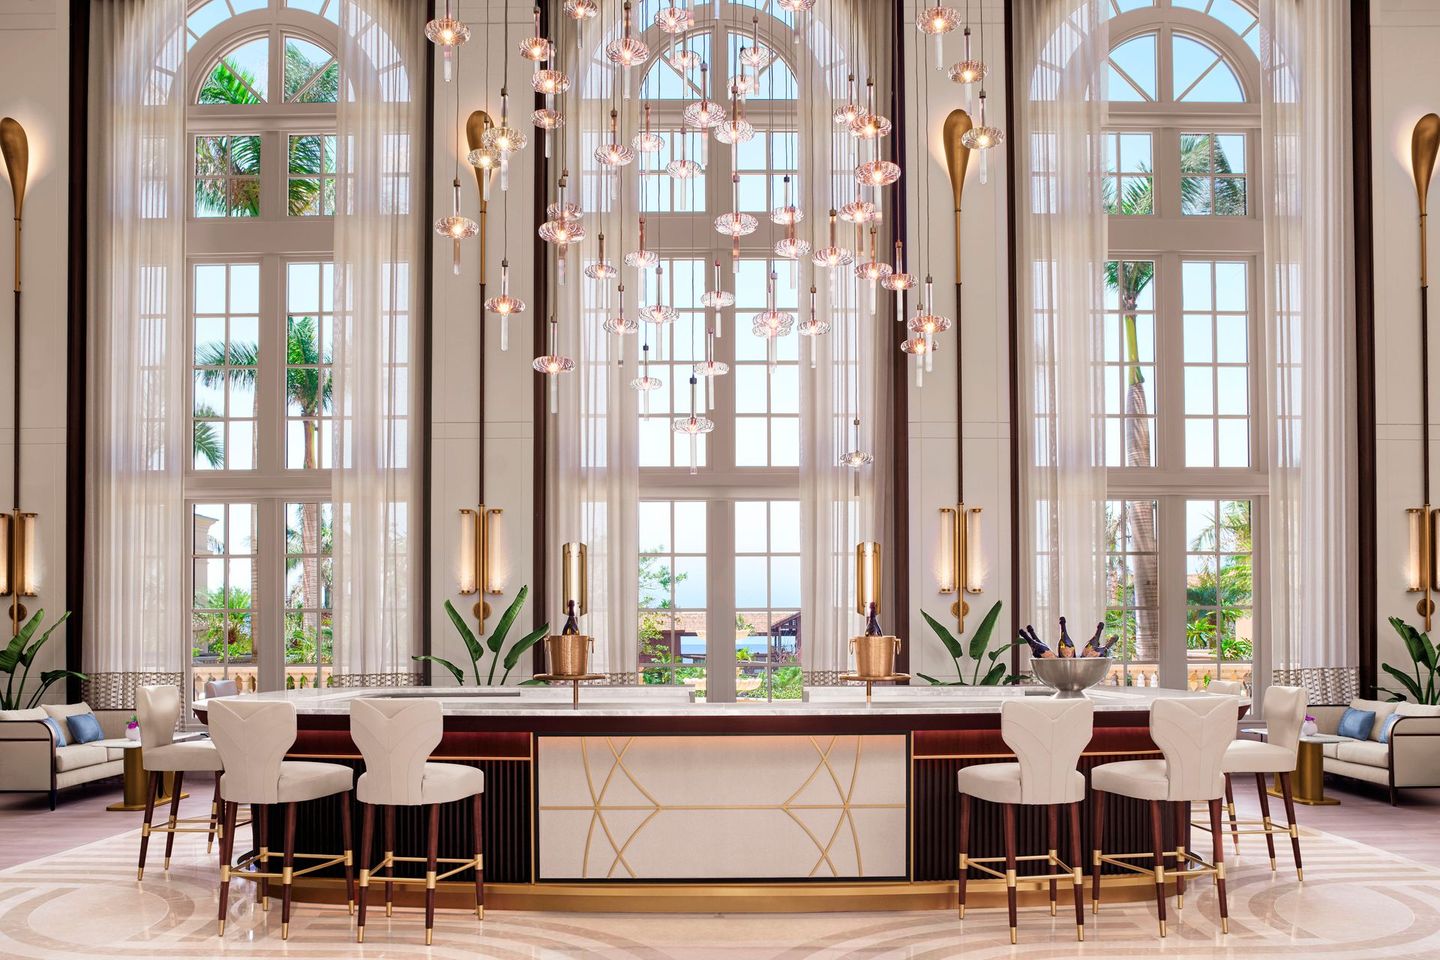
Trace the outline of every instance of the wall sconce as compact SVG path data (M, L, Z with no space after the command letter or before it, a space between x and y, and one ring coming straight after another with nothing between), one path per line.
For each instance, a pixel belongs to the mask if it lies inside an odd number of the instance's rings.
M882 557L880 544L872 541L865 541L857 544L855 577L856 611L862 617L869 617L880 610L881 602Z
M588 613L588 589L587 546L582 542L567 542L562 545L561 569L562 577L562 601L564 612L568 615L580 616Z
M940 507L940 546L939 593L943 595L961 593L951 606L951 613L957 620L959 631L964 632L964 619L970 608L962 594L980 594L983 590L984 572L981 508L967 507L963 503L953 507Z
M1440 569L1436 563L1436 536L1440 531L1440 510L1427 506L1406 509L1409 538L1409 548L1406 575L1408 592L1425 595L1417 602L1416 611L1424 620L1424 631L1429 632L1435 607L1431 593L1440 588Z
M460 508L460 540L459 591L463 596L482 592L489 595L501 595L504 589L504 568L500 556L501 510L496 508L487 509L483 505L475 509ZM482 632L491 611L489 603L482 596L475 604L473 609Z
M12 635L17 634L28 613L20 598L38 596L37 555L37 513L17 511L0 515L0 596L13 596L10 613L12 624Z

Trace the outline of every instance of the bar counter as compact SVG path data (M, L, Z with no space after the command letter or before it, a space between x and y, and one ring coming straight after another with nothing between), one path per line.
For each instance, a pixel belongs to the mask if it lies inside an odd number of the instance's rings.
M1009 759L999 728L1000 707L1007 698L1050 695L1046 688L877 687L869 704L862 687L816 688L802 702L695 704L686 688L583 687L576 707L567 688L404 688L286 691L245 696L292 701L299 713L299 734L290 757L363 765L348 732L349 701L359 697L428 697L441 700L446 733L433 759L475 765L485 771L484 821L487 903L494 908L569 910L698 910L937 909L954 905L957 860L958 797L955 773L965 765ZM1148 734L1148 707L1155 698L1198 696L1185 691L1099 687L1089 692L1095 708L1095 733L1080 762L1082 773L1101 763L1160 756ZM1151 848L1144 805L1115 797L1107 806L1106 848L1123 853ZM306 805L300 812L297 850L333 851L340 848L338 799ZM468 856L469 805L442 812L441 856ZM974 857L1000 853L1000 811L982 802L974 808ZM1022 809L1018 824L1020 854L1047 852L1044 810ZM421 816L401 810L396 847L420 850ZM1106 882L1106 897L1148 896L1150 885L1122 875ZM303 895L330 900L340 894L333 878L310 886ZM971 879L972 896L1003 895L1003 885ZM1089 809L1082 811L1082 850L1091 850ZM1185 812L1175 809L1168 830L1188 830ZM463 876L453 886L457 904L469 893ZM1070 849L1063 816L1058 850ZM199 701L195 712L203 721L207 703Z

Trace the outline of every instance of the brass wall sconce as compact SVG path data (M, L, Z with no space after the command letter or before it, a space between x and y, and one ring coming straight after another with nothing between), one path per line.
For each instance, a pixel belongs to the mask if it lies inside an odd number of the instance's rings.
M964 594L980 594L983 590L984 573L981 507L968 507L963 503L953 507L940 507L940 567L938 573L939 593L943 595L959 594L951 606L951 614L956 618L959 630L963 632L965 617L969 610Z
M500 557L501 522L502 510L481 506L475 509L460 508L460 549L459 592L463 595L483 594L500 596L504 589L504 566ZM482 631L491 612L489 603L482 596L475 604L473 610Z
M562 545L561 567L562 579L562 605L567 616L584 616L588 611L588 557L586 544L582 542L567 542Z
M1409 560L1407 574L1407 591L1424 594L1417 604L1417 612L1423 619L1426 633L1431 629L1435 605L1431 595L1440 585L1435 554L1436 511L1430 504L1430 450L1427 213L1428 192L1437 156L1440 151L1440 116L1430 113L1419 119L1412 132L1412 174L1416 188L1419 211L1421 412L1422 507L1406 509L1409 532Z
M0 150L11 185L14 209L13 360L14 365L12 491L15 506L11 512L0 516L0 578L0 596L11 596L10 613L12 636L18 634L28 612L19 598L37 596L36 547L37 514L20 510L21 449L21 394L19 373L22 362L22 234L23 208L28 178L28 139L22 124L10 117L0 118Z
M0 596L13 597L9 610L13 636L17 633L29 614L21 601L22 597L38 596L37 555L37 513L17 511L0 515Z

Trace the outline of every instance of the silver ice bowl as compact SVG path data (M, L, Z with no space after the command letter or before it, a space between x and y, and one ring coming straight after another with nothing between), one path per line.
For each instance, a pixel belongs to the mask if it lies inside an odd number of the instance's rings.
M1065 699L1085 696L1084 691L1098 683L1107 673L1112 661L1109 657L1071 657L1067 658L1035 658L1030 661L1030 666L1037 678L1055 691L1055 697Z

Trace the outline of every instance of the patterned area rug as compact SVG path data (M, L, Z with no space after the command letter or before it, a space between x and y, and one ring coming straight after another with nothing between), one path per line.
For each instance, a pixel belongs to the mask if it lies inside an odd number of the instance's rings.
M371 912L365 944L354 944L353 920L343 908L296 904L288 943L280 941L278 902L266 913L256 907L250 883L236 883L224 940L215 935L215 860L204 855L204 836L179 835L171 871L163 872L155 850L143 885L133 878L139 833L111 838L0 872L0 956L9 960L205 960L209 958L449 958L635 960L938 960L942 958L1181 957L1387 959L1434 958L1440 950L1440 870L1329 834L1307 831L1303 835L1307 882L1298 884L1281 849L1281 871L1272 875L1259 838L1245 838L1245 854L1228 861L1231 933L1220 935L1213 887L1208 880L1191 883L1181 912L1170 902L1169 937L1157 939L1153 903L1109 904L1088 921L1086 943L1076 943L1067 909L1053 920L1045 908L1021 910L1019 947L1010 947L1004 909L974 908L962 925L951 912L767 915L548 914L490 911L483 924L459 911L439 911L433 948L424 948L420 918L406 910L387 923L382 910Z

